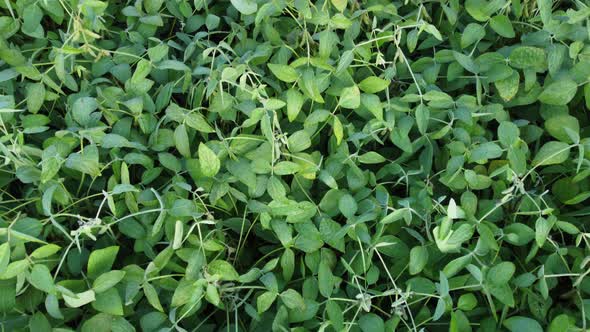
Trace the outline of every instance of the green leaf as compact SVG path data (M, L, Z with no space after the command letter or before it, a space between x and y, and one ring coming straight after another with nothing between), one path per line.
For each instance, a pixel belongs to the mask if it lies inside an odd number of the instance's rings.
M257 309L259 314L265 312L271 307L275 300L277 296L277 293L272 291L267 291L258 296L257 301Z
M527 244L532 240L533 240L535 236L535 232L528 226L524 224L520 223L512 223L504 228L504 237L507 242L512 244L516 246L523 246Z
M326 310L328 317L336 330L341 331L344 326L344 321L343 314L342 310L338 304L335 300L328 300L326 306Z
M558 81L553 82L546 86L544 88L543 92L539 96L539 101L546 104L553 105L565 105L571 101L574 97L577 91L577 85L574 81L567 79L563 79Z
M543 23L544 26L546 26L550 23L552 14L552 10L553 2L550 0L539 0L537 3L538 8L539 8L541 19Z
M547 165L560 164L564 162L568 159L571 146L568 143L552 141L544 144L539 150L533 159L532 164L536 166L542 166Z
M489 283L500 285L508 283L514 274L515 270L515 265L511 262L502 262L495 265L487 272L486 278Z
M470 188L474 190L482 190L488 188L492 183L492 181L488 176L484 175L478 174L472 170L465 170L464 173L465 179L467 182Z
M174 139L176 147L181 155L185 157L186 158L190 158L191 156L190 146L189 143L189 139L186 128L183 123L175 129L174 134Z
M294 272L295 264L295 259L293 250L287 248L281 257L280 262L281 267L283 271L283 278L287 281L291 280L292 277Z
M276 164L273 169L275 174L280 175L285 175L294 174L300 171L300 165L294 162L284 161L283 161Z
M216 175L219 171L220 167L220 161L214 151L213 151L203 143L200 143L198 149L199 162L202 174L208 177L212 177Z
M206 288L206 299L211 303L216 306L220 306L221 301L218 290L217 289L213 284L208 284Z
M329 299L333 291L334 285L334 277L330 268L328 264L323 260L319 263L318 274L318 283L320 294Z
M416 109L415 114L416 118L416 122L418 127L419 132L423 135L425 134L428 128L428 124L430 119L430 111L428 107L423 104L419 104Z
M433 36L439 41L443 41L443 38L440 32L436 27L435 25L431 24L425 24L424 27L424 31L428 32L429 34Z
M501 36L507 38L515 38L515 33L514 29L510 20L507 16L503 15L497 15L492 17L490 21L490 27L497 33Z
M88 260L88 264L87 273L88 277L93 279L106 272L110 271L112 266L116 259L119 248L118 246L113 246L102 249L94 250L90 255Z
M32 113L37 113L41 108L43 104L45 99L45 95L46 91L43 83L31 83L26 85L26 89L25 90L27 106L28 111Z
M385 162L386 160L383 156L378 153L373 151L369 151L369 152L363 154L358 157L359 162L360 162L364 164L377 164Z
M58 0L46 0L39 3L43 8L49 15L55 23L60 24L62 24L64 16L64 11L62 6L60 5Z
M7 242L0 245L0 277L5 272L8 266L10 259L10 252L11 254L10 246L8 242Z
M345 10L347 5L347 0L331 0L332 5L339 11L341 12Z
M543 247L543 246L552 227L555 222L554 221L550 222L549 220L542 217L538 217L536 221L535 226L535 238L536 242L539 247Z
M148 14L156 14L161 7L164 2L164 0L147 0L142 2L145 9Z
M469 160L474 162L481 163L487 162L487 160L492 159L499 158L503 152L500 146L495 143L491 142L480 144L475 148L471 152Z
M505 1L493 1L489 2L484 0L467 0L465 3L465 8L470 15L477 20L481 22L489 20L491 14L499 10L503 5Z
M457 306L460 310L466 311L470 311L476 308L478 303L477 299L473 293L467 293L460 296L458 301Z
M586 192L585 192L578 194L572 198L565 201L563 202L568 205L573 205L578 204L590 198L590 192L588 191Z
M55 293L55 287L53 279L49 270L47 266L42 264L35 264L32 269L30 274L30 278L29 280L32 285L36 288L47 293L51 294Z
M287 307L291 309L305 309L305 302L303 297L296 291L292 289L287 289L280 294L280 297Z
M500 285L493 284L489 286L489 292L502 303L509 307L515 307L514 292L507 284Z
M124 315L123 308L123 304L117 288L111 288L99 294L96 294L96 299L92 303L92 307L97 311L113 315L120 316Z
M38 312L33 315L32 316L29 321L29 327L31 331L47 332L51 332L52 328L50 323L46 317L42 313Z
M551 322L548 328L547 332L552 332L569 331L571 326L572 328L574 324L570 323L571 319L567 314L562 314L557 316L551 321Z
M159 299L157 291L152 285L147 282L143 284L143 290L146 297L150 305L157 310L161 312L165 311L164 310Z
M338 145L341 143L344 136L344 130L341 122L337 116L334 116L333 119L333 128L334 136L336 137L336 141Z
M316 229L314 225L309 222L295 224L296 228L299 233L294 246L298 249L303 251L307 253L312 253L320 249L324 244L320 232Z
M556 74L559 70L563 63L565 59L566 47L560 44L554 44L550 46L549 45L548 50L547 59L549 72L552 76Z
M505 101L509 101L513 99L516 95L518 91L519 87L520 77L517 71L513 71L509 77L493 82L501 98Z
M64 317L59 307L59 303L57 297L51 294L46 296L45 303L45 308L50 316L56 319L64 319Z
M49 257L58 252L61 248L60 246L53 244L48 244L35 249L29 256L35 259L41 259Z
M419 274L423 270L426 265L428 261L429 256L428 251L425 247L421 246L417 246L412 248L410 252L409 269L410 274L413 275Z
M303 151L307 149L311 146L311 139L308 133L303 130L301 130L294 133L288 138L288 142L289 150L294 153Z
M354 59L354 51L352 50L347 50L342 53L339 60L338 65L335 72L336 75L340 75L343 72L350 66ZM335 1L341 2L346 3L346 0L337 0ZM331 2L334 3L334 1Z
M547 64L546 59L546 54L544 50L540 48L529 46L518 46L512 50L509 57L510 65L516 68L520 69L535 68L540 69L545 68Z
M204 117L200 114L195 112L192 112L187 115L186 116L185 121L186 125L200 132L205 133L210 133L214 132L214 130Z
M385 325L382 318L377 315L373 313L368 313L361 316L360 317L358 322L359 326L363 332L385 332Z
M101 293L110 289L119 283L124 277L126 273L125 271L115 270L104 273L97 277L92 286L93 290L97 293Z
M485 31L484 27L479 24L475 23L469 23L465 28L461 36L461 47L466 48L476 42L482 39L485 35Z
M135 142L131 142L124 137L116 134L106 134L102 140L101 147L106 149L119 148L135 148L141 150L146 150L146 147L141 144Z
M264 101L263 102L265 111L266 110L276 110L280 109L286 105L287 104L283 101L278 99L272 98L271 98Z
M357 211L357 204L354 198L349 194L344 194L340 199L338 203L338 206L341 212L344 216L348 218L352 218L355 214Z
M305 97L295 89L288 89L285 94L286 94L287 112L289 121L292 122L296 119L300 112L305 101Z
M383 121L383 107L381 101L377 95L371 94L362 94L361 97L361 104L374 115L377 120Z
M517 143L519 139L520 133L519 129L513 122L504 121L499 124L498 130L498 137L501 143L505 147L509 147Z
M359 88L364 92L372 94L375 93L385 90L389 86L390 82L381 78L374 76L370 76L361 81L358 85Z
M161 70L186 71L190 71L190 69L187 65L182 62L175 60L162 60L157 66L157 68ZM150 21L144 20L149 17L144 17L144 19L143 23L150 25L156 25L161 26L161 18L158 16L153 16L150 18L155 18L158 20L156 21Z
M558 115L550 118L545 121L545 127L548 133L552 136L560 141L567 143L574 143L574 141L570 135L576 136L576 143L579 139L580 127L578 119L572 116L568 115Z
M439 319L444 315L446 308L445 300L442 297L437 300L437 302L434 313L431 320L436 321Z
M78 123L83 126L90 126L93 121L92 115L94 111L98 108L98 103L95 98L87 97L82 97L73 102L71 114L73 119Z
M318 85L317 79L312 69L304 70L301 78L298 82L299 86L306 96L318 103L324 103L324 100L321 95Z
M292 67L287 65L277 64L270 64L269 62L268 66L272 73L283 82L291 83L297 81L299 75L296 70Z
M112 328L115 323L116 319L111 316L111 315L103 313L99 313L89 318L82 326L81 332L108 332L114 330Z
M26 270L28 269L29 265L30 265L28 261L23 259L24 260L19 260L9 263L3 275L0 275L1 279L11 279L22 273Z
M64 302L65 300L66 305L72 308L76 308L81 307L94 301L95 301L95 294L93 290L88 290L83 292L72 294L73 296L68 295L64 293L63 296Z
M43 38L44 34L43 28L40 24L43 17L43 12L40 7L36 4L32 4L31 6L28 6L26 12L24 10L22 31L26 34L32 37L37 38Z
M455 51L454 50L453 55L455 59L463 68L472 73L479 73L479 69L478 67L471 57Z
M85 147L83 151L75 153L69 155L65 162L65 166L71 169L73 169L85 174L88 174L94 177L101 175L101 170L99 162L98 148L94 145L90 145Z
M175 250L180 249L182 245L184 228L183 224L180 220L176 220L175 227L173 242L172 247Z
M508 317L503 323L503 324L509 331L514 332L524 331L537 332L541 332L544 330L539 323L535 320L527 317L519 316Z
M471 263L472 257L472 256L468 254L468 255L461 256L452 260L448 263L447 263L443 269L443 273L447 276L449 277L453 277Z
M474 230L473 225L463 224L455 230L450 231L447 235L441 233L441 228L438 226L434 228L433 233L437 246L441 252L458 252L463 242L467 241L472 237Z
M212 30L216 29L219 25L220 21L220 19L217 15L209 14L206 18L205 24L208 30Z
M241 13L244 15L249 15L253 14L257 11L258 7L256 2L252 0L231 0L232 5Z

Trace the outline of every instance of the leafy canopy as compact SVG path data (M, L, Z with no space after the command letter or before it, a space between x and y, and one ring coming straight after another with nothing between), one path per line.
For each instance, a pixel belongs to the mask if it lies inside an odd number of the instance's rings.
M589 247L590 139L587 110L590 106L590 9L585 1L457 0L442 1L166 0L110 1L83 0L0 0L0 327L6 331L422 331L586 331L590 315Z

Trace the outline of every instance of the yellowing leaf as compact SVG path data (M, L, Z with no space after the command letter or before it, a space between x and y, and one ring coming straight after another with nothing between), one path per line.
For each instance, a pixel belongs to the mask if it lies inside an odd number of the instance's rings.
M331 0L332 5L339 11L341 12L345 10L347 5L347 0Z
M198 148L199 164L200 162L201 171L204 176L211 177L215 176L219 172L220 166L220 161L215 152L210 149L206 144L200 143Z
M358 86L363 92L370 93L376 93L385 90L389 85L389 81L383 79L375 76L370 76L361 81Z
M270 64L269 62L268 66L272 73L278 78L282 81L289 83L294 82L298 79L299 75L296 70L292 67L287 65L275 64Z
M334 116L333 121L333 128L334 134L336 138L336 141L338 145L340 144L343 138L343 127L341 121L337 118L339 117Z
M339 100L339 105L344 108L353 109L360 107L360 93L359 89L356 85L352 85L354 86L343 88Z

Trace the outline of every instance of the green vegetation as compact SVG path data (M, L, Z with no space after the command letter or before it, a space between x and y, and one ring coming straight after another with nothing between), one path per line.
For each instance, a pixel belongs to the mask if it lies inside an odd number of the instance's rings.
M218 331L355 331L551 332L588 331L590 320L590 160L590 3L586 1L522 0L367 0L230 0L147 0L125 1L69 0L0 0L0 330L45 332Z

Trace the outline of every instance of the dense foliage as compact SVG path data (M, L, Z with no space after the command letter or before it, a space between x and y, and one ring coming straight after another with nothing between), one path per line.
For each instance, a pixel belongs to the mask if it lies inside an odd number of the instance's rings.
M586 1L514 0L357 1L257 0L146 0L126 1L66 0L0 0L0 324L2 331L354 331L372 332L387 331L583 331L590 325L590 235L588 231L590 192L590 8Z

